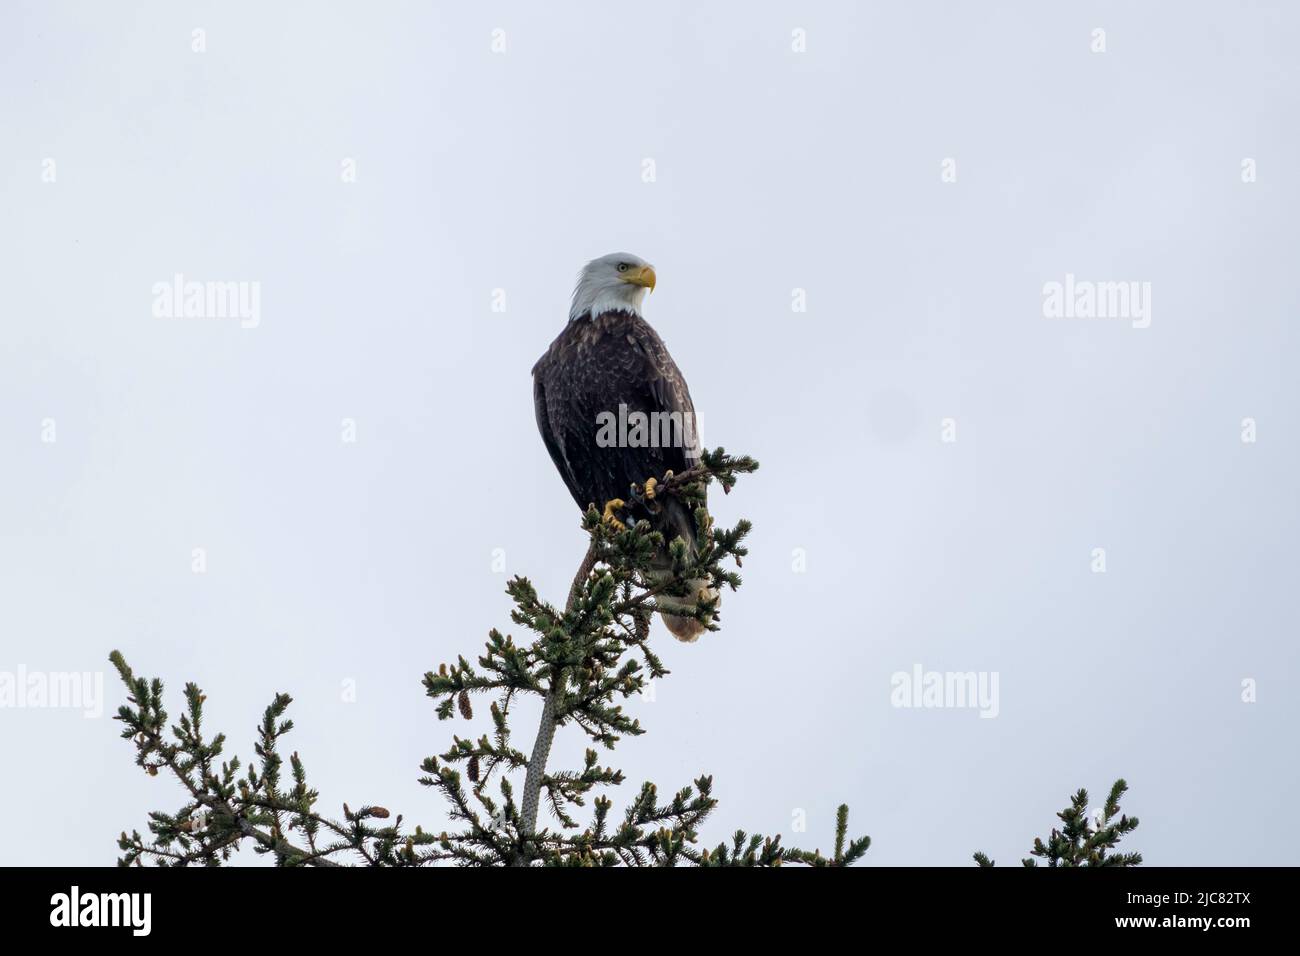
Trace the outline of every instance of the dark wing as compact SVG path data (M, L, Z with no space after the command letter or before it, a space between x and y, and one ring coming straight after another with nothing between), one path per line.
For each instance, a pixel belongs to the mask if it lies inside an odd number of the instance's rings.
M694 407L684 378L659 336L645 323L639 320L630 324L626 335L629 355L626 378L631 396L627 401L629 412L635 409L649 414L670 413L668 435L659 429L658 441L648 447L621 449L632 454L623 472L631 474L643 473L631 479L641 484L647 477L661 478L667 470L682 473L695 462L688 458L688 441L694 437Z
M545 382L546 374L543 367L549 354L534 369L534 392L535 412L538 428L548 452L557 470L572 494L577 498L576 480L557 438L557 432L553 429L548 412ZM585 508L585 503L579 502L580 506Z

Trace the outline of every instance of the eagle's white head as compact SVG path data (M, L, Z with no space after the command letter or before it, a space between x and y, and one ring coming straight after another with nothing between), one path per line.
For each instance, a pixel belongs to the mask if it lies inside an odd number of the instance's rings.
M573 295L570 313L570 320L589 312L594 317L609 311L621 310L640 316L642 303L647 290L653 291L657 277L652 266L637 256L626 253L612 253L593 260L587 264L579 274Z

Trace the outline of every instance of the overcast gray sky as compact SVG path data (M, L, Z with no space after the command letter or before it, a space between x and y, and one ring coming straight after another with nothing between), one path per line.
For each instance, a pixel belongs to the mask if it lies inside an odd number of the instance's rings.
M628 774L619 806L645 778L671 790L708 771L723 804L704 836L716 842L739 826L828 849L836 804L852 805L851 830L874 837L867 864L967 864L974 849L1017 862L1075 789L1129 779L1134 847L1156 864L1293 863L1280 829L1297 788L1297 298L1295 292L1300 156L1300 10L1289 4L495 4L14 3L0 13L0 674L104 671L111 647L168 684L173 714L187 679L208 693L208 722L247 760L256 719L277 689L293 693L296 745L327 808L377 802L439 829L443 806L416 782L418 763L467 726L438 723L419 676L509 625L506 574L524 573L558 601L585 546L576 512L535 430L529 367L564 324L575 271L590 257L625 249L655 263L660 282L646 310L689 380L707 445L755 455L763 469L714 506L719 522L755 521L744 587L725 599L722 631L688 647L655 630L671 676L631 708L649 729L610 758ZM110 673L99 720L70 708L0 707L0 815L34 824L11 829L0 862L111 864L115 835L183 802L176 784L142 775L110 716L124 696ZM966 707L893 707L891 676L916 669L997 676L997 717ZM257 320L159 317L154 284L185 280L257 283ZM1138 283L1147 316L1049 317L1043 286L1073 281ZM574 760L586 742L561 730L554 761ZM520 709L515 743L529 744L535 709Z

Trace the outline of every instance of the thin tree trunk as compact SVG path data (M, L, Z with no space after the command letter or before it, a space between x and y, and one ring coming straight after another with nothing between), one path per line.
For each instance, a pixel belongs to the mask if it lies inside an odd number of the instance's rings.
M557 675L552 675L544 700L542 712L537 733L527 769L521 807L521 832L526 835L532 835L535 831L538 813L541 785L554 736L556 725ZM596 548L594 540L590 545L575 575L568 598L567 609L572 611L585 582L596 562ZM527 861L521 856L517 862L523 866Z

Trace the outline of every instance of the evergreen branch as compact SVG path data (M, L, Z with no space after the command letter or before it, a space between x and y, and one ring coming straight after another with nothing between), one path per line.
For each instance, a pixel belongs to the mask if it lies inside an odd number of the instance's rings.
M1046 840L1035 838L1030 856L1045 859L1049 867L1137 866L1144 862L1140 853L1110 854L1122 838L1137 828L1139 820L1120 813L1120 800L1127 791L1127 783L1119 778L1113 785L1095 824L1087 812L1088 792L1082 788L1072 796L1069 806L1057 814L1062 823L1061 827L1052 829ZM995 864L986 854L978 851L972 856L978 866L990 867ZM1024 858L1021 863L1027 868L1038 865L1033 858Z
M150 841L136 831L119 835L120 865L141 865L147 859L163 865L217 865L227 861L238 845L248 840L256 852L273 854L279 865L338 865L334 857L348 850L361 855L367 862L376 863L400 826L376 828L364 822L367 818L387 818L388 810L371 806L353 816L350 827L314 812L316 793L306 787L305 772L296 753L291 759L295 784L289 792L279 790L281 759L278 753L278 740L292 729L292 722L281 719L291 699L279 694L264 713L255 749L260 759L260 769L251 766L245 778L237 777L241 764L236 756L215 771L213 762L223 752L224 734L205 741L201 731L205 697L194 683L186 686L187 710L167 740L162 681L136 678L120 653L115 651L109 656L128 690L128 705L120 707L115 718L125 725L122 736L135 742L137 763L152 777L165 768L182 784L190 799L176 814L150 813ZM318 849L314 840L322 827L340 836L340 842ZM299 829L309 842L306 848L290 842L285 832Z

